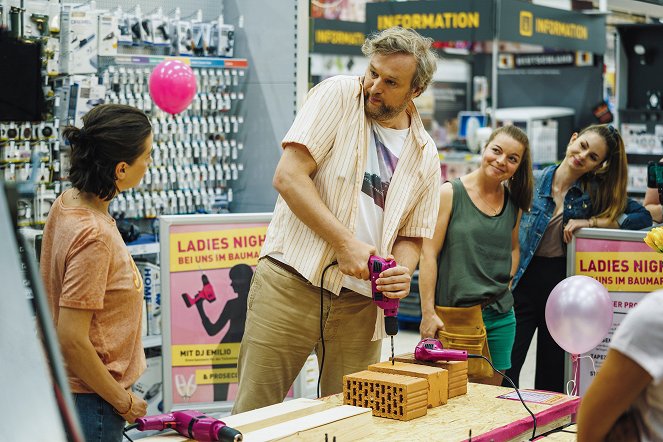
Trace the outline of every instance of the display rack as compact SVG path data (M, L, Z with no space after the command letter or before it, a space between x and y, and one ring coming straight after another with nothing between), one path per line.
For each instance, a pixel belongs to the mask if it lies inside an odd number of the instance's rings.
M663 36L663 24L631 24L615 26L617 31L615 44L616 56L616 104L617 110L616 121L625 145L629 167L628 193L633 197L642 198L646 190L647 180L647 162L658 161L663 157L663 107L661 101L661 93L663 89L660 73L663 68L663 59L655 50Z

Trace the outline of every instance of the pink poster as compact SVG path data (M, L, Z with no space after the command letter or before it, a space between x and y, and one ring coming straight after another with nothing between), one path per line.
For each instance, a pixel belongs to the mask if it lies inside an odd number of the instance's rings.
M198 225L174 225L170 227L169 241L170 299L170 343L164 343L164 351L170 351L172 370L172 405L192 403L207 403L234 400L237 389L237 360L246 318L247 300L251 280L265 236L268 222L254 223Z
M619 231L611 231L603 238L592 238L578 237L575 242L574 265L573 274L589 276L602 283L608 291L613 303L613 324L606 337L593 349L583 355L578 361L577 368L572 364L572 356L568 356L570 366L578 371L571 373L571 378L577 378L579 395L583 395L595 377L607 355L610 343L615 332L625 317L649 292L663 288L663 277L660 276L663 269L663 261L661 255L651 250L643 241L646 232L636 238L619 238Z

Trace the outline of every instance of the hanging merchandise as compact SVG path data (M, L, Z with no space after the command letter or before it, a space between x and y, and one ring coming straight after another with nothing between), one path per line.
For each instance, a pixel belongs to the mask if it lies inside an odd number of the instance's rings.
M98 13L94 11L79 10L73 9L65 9L62 14L61 47L61 73L68 74L92 74L97 72L97 61L98 47L97 43L98 19Z
M99 38L98 47L98 56L113 56L117 54L119 32L118 19L116 15L111 13L101 13L98 18L98 34Z
M211 26L209 42L206 55L224 57L233 57L234 51L234 39L235 29L233 25L228 24L224 24L223 16L220 16L216 21L211 23Z

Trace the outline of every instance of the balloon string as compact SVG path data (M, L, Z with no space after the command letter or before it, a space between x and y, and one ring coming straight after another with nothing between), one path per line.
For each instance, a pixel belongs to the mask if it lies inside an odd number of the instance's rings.
M596 369L594 359L589 355L582 356L574 354L572 356L572 367L573 379L568 382L566 388L567 395L577 395L578 393L577 389L579 381L579 373L580 359L586 358L590 360L592 364L592 368L594 373L596 373Z
M576 384L578 365L578 354L572 354L572 379L567 382L566 389L566 394L570 396L575 394L577 383Z

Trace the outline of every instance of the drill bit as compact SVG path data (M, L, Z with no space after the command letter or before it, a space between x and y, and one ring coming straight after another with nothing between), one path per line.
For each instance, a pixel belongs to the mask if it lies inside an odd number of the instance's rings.
M392 335L390 336L391 340L391 355L392 367L395 363L394 358L394 336Z

